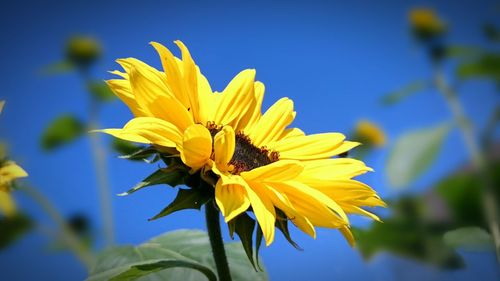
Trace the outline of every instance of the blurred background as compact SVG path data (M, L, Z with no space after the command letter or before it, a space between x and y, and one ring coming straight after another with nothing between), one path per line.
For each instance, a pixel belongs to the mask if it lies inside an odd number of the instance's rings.
M498 280L500 274L491 228L498 225L499 147L500 35L500 1L324 1L284 2L255 1L251 3L186 1L73 1L69 2L3 1L0 10L0 61L1 100L7 100L0 119L0 137L7 146L9 158L24 168L30 176L18 185L29 186L12 192L19 209L15 218L3 218L0 224L0 280L82 280L88 276L84 266L62 237L69 232L82 241L79 246L96 252L110 244L139 244L164 232L181 228L205 229L203 214L196 210L182 211L152 222L147 221L175 198L176 190L165 186L157 186L127 197L114 196L127 190L158 168L158 164L148 164L117 158L131 148L104 135L94 139L86 133L89 128L121 127L132 116L126 106L112 96L102 81L113 76L107 72L117 69L116 58L134 57L161 69L160 59L148 42L159 41L179 55L172 41L179 39L184 42L214 89L221 91L234 75L246 68L256 68L258 80L266 84L265 109L284 95L294 100L297 116L294 124L308 133L338 131L366 144L352 155L361 158L376 171L359 178L374 188L389 204L389 208L372 210L383 218L384 223L372 223L366 218L352 218L358 245L353 250L337 231L319 229L316 241L291 227L291 235L304 251L296 251L280 234L271 246L260 249L270 280L472 280ZM45 210L53 208L57 209L57 215L48 216ZM228 239L227 229L223 226L224 236Z

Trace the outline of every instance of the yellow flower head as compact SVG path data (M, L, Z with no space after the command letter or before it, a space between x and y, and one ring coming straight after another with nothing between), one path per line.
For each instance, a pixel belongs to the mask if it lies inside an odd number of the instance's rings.
M368 144L373 144L374 146L381 147L386 144L386 137L384 132L378 125L367 120L361 120L356 124L355 134L359 139Z
M124 140L155 145L161 152L174 148L182 161L194 173L200 172L204 179L207 175L214 177L215 201L227 223L251 208L268 246L274 239L276 219L288 219L307 234L316 237L315 227L338 228L347 238L349 242L353 242L347 214L351 213L365 215L374 219L379 219L361 207L385 206L383 202L370 187L351 178L372 170L361 161L347 158L332 158L357 146L356 142L346 141L344 135L337 133L328 133L307 135L299 129L290 126L296 115L293 102L288 98L281 98L262 115L261 108L265 89L264 84L255 80L256 70L248 69L237 74L222 92L214 92L182 42L175 41L182 54L182 59L177 58L164 46L156 42L151 43L159 54L163 67L162 72L134 58L116 60L125 71L112 71L121 78L107 81L112 90L130 109L135 117L120 129L107 129L102 131Z
M3 159L5 156L3 152L4 150L2 146L2 153L0 161L0 212L8 216L12 215L15 211L15 203L12 198L10 192L10 187L13 181L19 178L26 177L27 173L19 166L13 162ZM1 114L4 105L6 101L0 101L0 112Z
M411 10L409 16L409 20L413 30L419 37L423 38L427 38L439 35L445 31L446 27L434 10L427 8L416 8Z

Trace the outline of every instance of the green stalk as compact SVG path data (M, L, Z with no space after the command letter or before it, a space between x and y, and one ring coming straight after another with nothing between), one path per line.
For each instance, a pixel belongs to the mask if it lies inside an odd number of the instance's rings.
M93 133L89 135L97 183L99 198L101 214L103 221L104 236L106 244L108 247L114 244L114 224L112 207L111 190L108 175L108 169L106 159L106 152L102 144L101 139L99 134ZM88 126L89 131L99 129L99 101L93 96L91 96L89 111L89 122ZM88 89L89 89L92 81L87 69L83 69L80 73Z
M231 277L228 264L223 241L221 233L219 212L216 208L212 200L205 204L206 220L208 233L212 250L213 256L215 262L218 275L220 281L231 281Z
M21 191L33 199L50 218L56 223L57 227L61 230L62 238L67 246L72 250L80 261L86 266L88 271L94 263L94 258L90 251L85 247L81 241L68 226L66 222L53 205L42 193L35 189L28 186L18 185L17 190Z
M482 187L483 210L486 217L491 234L493 238L498 264L500 264L500 230L498 214L499 210L495 197L494 186L488 167L485 155L481 149L479 143L474 134L471 121L465 113L462 105L454 89L447 82L443 71L436 65L435 74L435 83L437 88L443 96L452 113L457 124L461 132L475 168L481 173Z

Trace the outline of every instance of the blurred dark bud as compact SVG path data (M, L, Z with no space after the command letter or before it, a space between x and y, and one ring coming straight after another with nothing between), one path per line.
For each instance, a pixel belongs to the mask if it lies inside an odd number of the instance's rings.
M33 224L30 218L25 215L17 212L14 216L4 217L0 217L0 251L15 242L25 234L32 229Z
M87 68L95 62L101 57L102 52L102 48L99 42L95 38L86 36L74 36L67 41L66 48L66 59L75 65L80 68Z
M368 120L361 120L357 123L352 139L361 143L366 146L377 147L383 147L386 143L386 136L382 128L378 125Z
M68 225L71 230L78 235L84 236L89 234L90 232L90 223L88 217L82 214L76 214L72 216L71 216L68 221Z
M409 18L410 23L412 32L415 37L420 41L424 42L431 41L445 34L447 30L447 28L443 21L440 19L433 9L427 8L415 8L410 11Z
M486 23L483 28L485 36L491 41L494 42L500 42L500 30L494 25L490 23Z

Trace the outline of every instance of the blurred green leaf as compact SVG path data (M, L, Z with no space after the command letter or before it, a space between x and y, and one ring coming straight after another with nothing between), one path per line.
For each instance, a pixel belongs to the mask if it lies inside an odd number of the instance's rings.
M239 237L246 254L256 272L257 270L253 255L253 234L255 227L255 220L245 213L242 214L235 218L235 231Z
M86 126L79 120L75 116L71 115L65 115L57 118L48 126L42 136L41 141L42 148L48 151L58 148L63 145L67 144L75 140L84 134Z
M186 167L182 165L171 165L166 168L159 169L142 181L135 186L131 189L126 192L119 194L119 196L123 196L128 195L137 191L145 187L162 184L166 184L172 187L183 184L185 178L188 174Z
M478 227L464 227L462 228L456 229L445 233L443 238L445 243L451 247L477 251L492 250L494 249L494 246L491 235L483 229Z
M31 230L33 225L31 219L25 215L20 213L18 213L13 216L0 218L0 250L5 248L10 245L16 241L24 234Z
M499 42L500 40L500 30L494 25L490 23L488 23L483 26L484 33L489 40L493 42Z
M69 61L65 60L63 61L57 62L49 65L45 67L41 70L41 74L46 75L52 75L63 74L71 72L75 69L75 65Z
M179 189L176 197L173 202L163 209L160 213L149 219L151 221L168 215L172 213L180 210L189 209L195 209L200 210L201 206L203 206L210 198L199 189Z
M439 152L442 143L449 130L449 125L446 124L435 127L413 131L402 136L397 140L395 145L392 149L386 167L386 172L390 182L395 187L403 187L409 184L426 170L434 160Z
M392 105L402 101L403 99L408 97L421 91L428 87L428 83L425 81L416 81L409 84L394 92L389 93L384 96L383 96L381 101L383 105Z
M455 45L453 46L449 46L446 50L446 56L451 58L464 59L470 59L478 56L484 53L484 49L481 48L476 46L463 46Z
M88 88L89 92L99 101L104 102L113 101L116 97L115 95L109 87L104 81L95 81L90 83L89 82Z
M132 280L140 276L142 281L157 280L179 280L188 281L208 280L207 276L196 270L183 267L169 268L162 270L163 263L173 260L183 261L207 268L215 273L215 267L208 237L206 233L198 230L179 230L164 234L138 246L125 246L117 247L106 250L98 256L97 261L90 271L89 281L109 280L114 277L122 275L133 279L117 279L121 280ZM227 243L225 247L230 265L231 276L234 281L256 281L267 280L267 274L263 272L256 272L248 260L243 248L239 243Z
M457 69L457 74L460 78L464 79L473 78L484 78L493 79L498 82L500 79L500 54L490 53L485 53L476 60L466 61L460 64Z
M443 242L440 234L430 232L424 228L417 222L410 220L402 220L388 219L381 223L374 223L370 229L364 230L353 228L353 233L356 239L356 246L360 251L365 259L370 259L380 252L388 252L446 269L451 269L462 268L464 265L462 258L450 247Z

